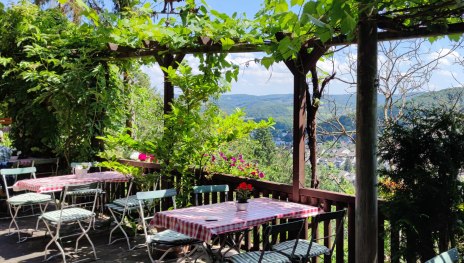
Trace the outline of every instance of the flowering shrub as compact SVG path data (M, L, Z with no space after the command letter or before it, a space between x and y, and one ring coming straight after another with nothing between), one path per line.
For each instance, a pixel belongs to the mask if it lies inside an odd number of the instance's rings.
M249 198L251 193L253 189L251 184L248 184L244 182L243 182L238 185L239 186L235 189L237 201L240 203L246 203L248 198Z
M264 172L258 169L258 163L245 161L242 154L234 155L227 155L221 151L217 155L211 155L210 163L207 165L206 170L210 172L230 174L256 179L261 179L265 177Z

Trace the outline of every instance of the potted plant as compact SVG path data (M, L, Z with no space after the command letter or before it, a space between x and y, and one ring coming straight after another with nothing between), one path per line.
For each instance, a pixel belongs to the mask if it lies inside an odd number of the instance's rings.
M86 176L88 172L88 171L92 165L92 163L88 162L83 162L83 163L76 165L75 169L75 173L77 178L82 178Z
M246 211L247 209L248 204L248 200L250 196L253 189L252 185L244 182L243 182L241 183L240 183L236 189L235 188L237 202L236 203L237 211Z

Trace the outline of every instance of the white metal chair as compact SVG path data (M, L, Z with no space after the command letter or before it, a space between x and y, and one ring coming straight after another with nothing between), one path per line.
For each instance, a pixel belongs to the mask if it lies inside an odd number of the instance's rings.
M13 225L14 225L18 234L18 243L24 241L28 238L26 237L21 238L20 229L16 220L20 209L25 206L31 206L38 205L42 214L45 211L48 205L52 200L50 195L35 193L30 192L16 195L12 195L10 192L13 188L14 183L18 182L18 177L23 176L27 176L27 179L35 179L36 167L28 167L26 168L17 168L1 169L0 172L5 188L4 190L6 194L10 213L11 215L11 221L9 225L9 231ZM38 228L39 218L36 223L36 231ZM12 235L14 233L8 232Z
M52 257L47 258L48 247L53 243L57 246L63 259L63 262L66 262L66 255L60 243L61 239L64 238L79 235L76 241L75 252L77 252L80 239L85 236L89 242L93 250L93 253L96 260L98 259L96 253L95 248L93 243L88 235L90 229L95 218L95 208L97 197L100 192L98 187L99 183L91 183L87 184L66 186L63 193L61 207L59 210L52 211L43 213L40 218L44 221L52 239L50 241L45 247L44 256L44 260L48 260ZM83 204L67 204L65 201L67 196L87 196L91 197L89 201L92 205L91 210L80 207ZM77 223L82 233L79 233L63 236L61 232L64 225L75 224ZM86 222L89 226L84 227L82 222ZM52 230L52 225L55 229L54 233Z
M125 198L121 198L113 200L113 202L105 205L111 213L115 225L110 232L108 246L116 242L125 238L127 242L129 250L133 250L137 246L131 247L129 237L123 227L126 217L131 217L131 215L134 211L138 211L139 204L136 195L130 195L133 183L133 179L130 179L129 186L127 190L127 194ZM123 233L124 237L112 240L113 232L117 230L118 229Z
M172 198L172 202L175 210L176 206L175 197L177 193L175 189L165 189L167 190L162 190L143 192L137 192L137 199L139 203L139 211L141 218L148 252L151 262L161 262L168 253L172 252L175 248L187 246L193 246L195 247L188 252L184 252L183 258L181 260L188 258L194 254L199 249L203 249L203 242L172 230L165 230L161 232L157 232L156 234L150 234L147 220L151 220L154 216L156 212L156 207L155 202L167 198ZM161 250L165 251L158 260L153 259L152 250Z

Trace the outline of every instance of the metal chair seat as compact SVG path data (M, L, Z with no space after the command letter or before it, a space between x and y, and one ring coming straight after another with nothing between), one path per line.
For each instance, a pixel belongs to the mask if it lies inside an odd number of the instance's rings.
M125 207L123 206L118 205L110 203L105 205L107 208L120 213L123 213L125 209ZM125 210L136 210L139 208L137 207L129 207Z
M122 198L116 199L111 203L116 204L123 207L127 205L127 207L138 207L138 201L136 195L131 195L126 198Z
M253 251L255 252L251 252L238 254L231 256L228 260L233 263L254 263L259 262L262 252L260 251ZM261 262L264 263L290 263L291 261L288 257L280 253L272 251L265 251L263 256L262 257Z
M171 245L177 246L191 244L200 240L198 240L172 230L168 229L153 235L149 235L148 237L149 241L148 243L153 243Z
M289 240L272 246L272 249L281 253L288 257L292 257L292 252L295 245L296 240ZM300 259L305 258L310 244L310 241L302 239L299 239L294 253L292 259ZM316 242L312 242L311 248L309 253L309 257L313 257L325 254L330 256L331 250L325 246L317 243Z
M81 220L89 219L94 217L95 213L86 209L76 207L72 208L68 208L66 209L47 212L46 212L39 218L55 223L57 223L61 220L62 223L64 223Z
M22 194L13 196L8 199L7 200L8 203L12 205L26 205L39 204L48 202L52 201L52 199L50 195L34 193L26 193Z

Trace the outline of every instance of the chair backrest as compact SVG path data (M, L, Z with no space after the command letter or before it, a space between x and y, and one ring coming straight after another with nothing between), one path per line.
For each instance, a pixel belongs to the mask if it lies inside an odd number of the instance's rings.
M4 190L6 193L8 200L10 196L9 190L12 189L14 184L18 181L18 177L25 177L21 179L35 179L36 177L35 172L36 174L36 168L34 167L25 167L21 168L14 168L0 169L1 179L5 188Z
M327 212L316 215L313 222L312 241L308 248L306 256L306 262L310 261L309 260L309 256L311 249L312 242L316 242L320 240L328 240L332 239L332 244L328 247L330 250L330 256L332 255L335 248L335 245L340 234L343 229L345 214L346 216L346 209L337 211L333 212ZM335 233L331 233L329 228L329 233L325 233L326 235L321 238L316 238L317 231L317 227L321 222L325 222L329 223L333 220L337 221L336 223Z
M40 159L34 159L32 160L32 164L31 166L35 167L38 165L45 165L49 164L50 166L50 171L44 172L39 173L41 174L47 174L51 173L53 175L57 175L58 170L59 166L59 158L42 158L44 159L38 158ZM38 172L37 174L39 174Z
M225 194L225 201L228 201L228 198L229 186L225 184L223 185L207 185L195 186L194 185L193 190L195 197L195 205L198 206L200 202L200 200L203 201L203 199L207 200L214 195L216 195L216 200L217 198L217 194L220 193L224 192Z
M147 191L141 192L137 192L136 196L139 203L139 211L142 221L144 232L145 237L148 238L148 231L147 220L151 220L156 212L156 205L154 205L155 200L160 200L166 198L171 198L175 210L176 206L175 198L177 194L176 189L166 189L164 190ZM150 216L145 211L151 209L145 209L145 205L151 203L152 203L153 207L153 212Z
M457 249L455 248L453 248L449 250L440 254L433 258L425 262L426 263L455 263L459 261L459 253Z
M96 204L97 197L101 190L98 182L91 182L93 183L88 183L76 185L69 185L65 186L61 200L61 209L78 206L85 206L90 204L92 213L94 212ZM77 202L66 203L65 201L67 197L87 197L90 199L85 202L75 203Z
M267 226L264 232L263 237L263 248L258 262L262 262L261 261L264 255L265 251L271 250L272 246L276 244L278 239L283 239L283 236L288 235L296 236L297 238L295 241L292 252L292 257L298 245L298 237L300 237L302 231L305 224L305 219L295 221L276 225L271 225Z

